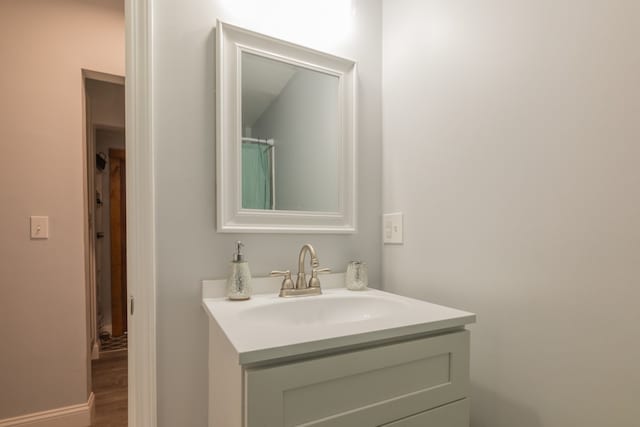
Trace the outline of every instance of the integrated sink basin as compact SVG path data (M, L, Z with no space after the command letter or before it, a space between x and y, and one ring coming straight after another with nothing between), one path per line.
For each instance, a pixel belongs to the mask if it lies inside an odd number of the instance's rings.
M210 319L210 330L218 334L219 339L227 340L236 355L239 364L245 366L265 364L285 359L293 359L330 351L339 351L356 346L366 346L430 335L464 328L466 324L475 323L475 314L423 301L373 289L361 291L351 291L339 286L344 282L344 274L331 274L323 276L322 295L287 298L278 297L278 291L281 280L277 278L253 278L255 294L247 301L230 301L224 297L225 280L203 282L203 306Z
M410 306L404 301L386 298L379 293L363 291L356 292L328 293L319 296L296 298L284 298L269 300L270 303L249 307L245 310L240 310L239 314L247 324L269 324L280 327L306 327L312 325L335 325L387 317L399 314Z

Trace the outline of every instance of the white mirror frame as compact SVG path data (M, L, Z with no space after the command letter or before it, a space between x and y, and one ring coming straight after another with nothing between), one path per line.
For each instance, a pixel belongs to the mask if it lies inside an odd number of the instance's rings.
M217 228L219 232L312 233L356 233L356 85L356 63L352 61L257 33L219 21L216 30L216 110ZM242 209L241 132L242 120L241 97L241 52L246 52L336 76L339 80L339 115L341 122L338 171L339 193L339 208L337 212L321 212Z

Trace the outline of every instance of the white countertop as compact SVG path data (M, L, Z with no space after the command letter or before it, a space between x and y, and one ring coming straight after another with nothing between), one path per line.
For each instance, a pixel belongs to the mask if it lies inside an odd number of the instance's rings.
M381 341L399 339L410 336L431 334L444 329L460 328L475 321L475 314L447 307L372 289L361 291L350 291L344 288L323 289L323 295L292 298L281 298L276 294L259 294L246 301L230 301L223 297L212 298L206 288L215 282L203 282L203 307L213 321L218 324L237 353L239 363L243 365L269 362L276 359L294 357L312 353L329 351ZM402 309L381 317L369 318L369 316L331 324L294 322L290 324L274 323L270 319L260 321L251 310L274 304L295 304L303 299L322 298L329 304L337 299L346 300L346 306L357 297L361 302L367 298L378 300L383 299L397 305L401 305Z

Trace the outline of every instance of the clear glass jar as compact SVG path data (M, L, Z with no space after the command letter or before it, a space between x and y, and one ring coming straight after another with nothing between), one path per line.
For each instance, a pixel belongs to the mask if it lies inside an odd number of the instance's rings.
M228 298L232 300L245 300L250 298L252 293L251 278L248 262L244 261L239 262L235 261L231 263L231 274L227 282L227 288L226 293Z
M352 261L348 264L345 279L345 286L350 290L363 290L367 289L368 283L367 267L365 263L360 261Z

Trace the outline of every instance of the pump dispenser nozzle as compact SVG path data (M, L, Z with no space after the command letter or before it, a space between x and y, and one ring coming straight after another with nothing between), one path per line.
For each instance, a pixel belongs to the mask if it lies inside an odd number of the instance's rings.
M244 256L242 253L242 247L244 247L244 245L241 241L237 241L236 244L236 250L233 255L233 262L240 262L244 261Z

